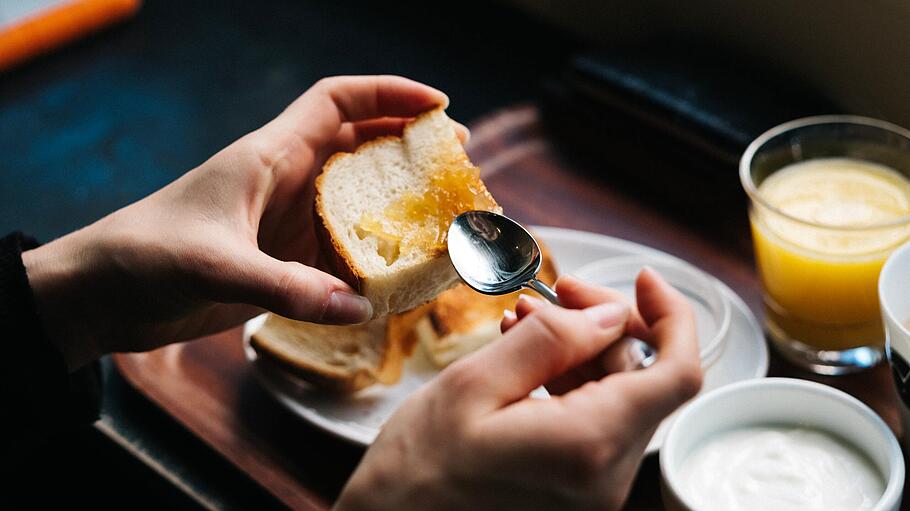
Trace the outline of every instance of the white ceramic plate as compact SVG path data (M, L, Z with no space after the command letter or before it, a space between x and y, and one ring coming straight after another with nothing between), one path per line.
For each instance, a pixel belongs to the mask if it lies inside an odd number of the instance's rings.
M401 380L394 386L375 385L352 396L341 397L318 392L296 377L277 369L263 370L262 366L256 363L257 355L249 345L249 335L263 324L264 315L249 321L244 330L245 355L255 365L257 377L266 390L291 411L308 422L330 433L359 445L368 446L374 441L382 425L408 396L438 373L419 347L405 364ZM733 313L727 345L718 359L705 372L703 392L734 382L766 375L768 366L768 353L763 334L758 322L740 298L724 284L723 291L730 301ZM674 257L649 247L599 234L550 227L533 227L534 232L547 246L552 254L560 274L569 274L589 263L609 257L636 255ZM648 453L657 452L673 416L661 424L647 449Z

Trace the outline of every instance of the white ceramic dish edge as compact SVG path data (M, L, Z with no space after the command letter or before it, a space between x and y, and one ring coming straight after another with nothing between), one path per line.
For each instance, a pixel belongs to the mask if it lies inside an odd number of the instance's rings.
M544 240L554 253L560 273L571 273L585 265L607 257L622 257L637 254L679 262L691 266L686 261L649 247L632 242L595 233L550 227L531 227L534 234ZM303 388L307 385L288 373L263 371L256 367L255 377L278 402L309 423L341 439L363 446L371 445L378 433L378 428L367 426L356 420L342 420L326 416L318 403L304 402L294 397L293 387ZM767 374L769 360L767 349L760 326L741 298L724 284L718 281L734 312L734 316L739 318L741 328L762 338L742 341L753 344L757 350L751 360L753 372L743 378L760 378ZM256 366L256 352L249 345L249 335L261 326L265 316L260 316L247 322L244 328L244 348L246 357ZM649 454L657 451L672 420L672 416L661 424L645 451ZM593 256L589 252L558 253L554 249L566 244L587 245L601 251ZM369 388L365 392L385 392L405 395L414 389L407 390L418 382L406 382L403 390L401 384L379 390ZM416 354L406 364L406 369L413 364ZM531 396L542 397L543 393L537 392ZM611 254L606 256L601 254L606 251Z
M665 504L670 510L690 511L695 508L680 491L675 471L693 445L711 433L753 425L772 423L792 423L826 430L848 441L867 455L888 478L884 493L872 511L898 511L901 502L905 471L902 451L892 431L872 409L849 394L820 383L790 378L765 378L742 381L720 388L699 397L682 411L672 425L660 453L661 478ZM786 408L789 419L782 419L772 406L763 410L760 405L762 399L768 399L776 393L802 394L804 406ZM868 444L876 440L859 436L856 430L864 426L866 432L873 431L878 439L878 450ZM690 431L701 422L712 423L711 431ZM750 420L732 421L726 418L739 413L751 416ZM820 408L825 408L829 417L838 417L838 421L820 420ZM844 420L848 413L862 425ZM736 406L730 406L731 397L737 397ZM743 403L751 396L754 400L748 406ZM806 399L813 400L812 406L808 406ZM777 406L786 406L778 401ZM735 411L746 408L746 412Z

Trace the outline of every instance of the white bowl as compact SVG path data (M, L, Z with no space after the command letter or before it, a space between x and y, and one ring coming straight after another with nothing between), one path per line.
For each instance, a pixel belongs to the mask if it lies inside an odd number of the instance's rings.
M879 297L886 336L886 354L892 370L892 374L901 402L900 411L905 433L910 428L910 329L908 325L910 321L910 243L907 243L892 253L881 271L878 284ZM908 435L904 433L903 443L908 444Z
M701 366L707 368L718 359L725 346L731 320L731 304L724 294L720 282L714 277L681 260L668 257L624 256L604 259L588 264L574 272L575 277L586 282L615 289L634 300L636 278L644 266L650 266L663 276L668 282L688 298L695 312L700 352Z
M822 430L848 441L857 449L868 457L886 480L885 491L873 511L898 511L901 501L905 470L901 449L894 435L881 418L867 406L848 394L822 384L803 380L784 378L766 378L745 381L727 386L698 397L680 413L670 430L660 451L663 499L667 509L691 511L696 510L679 487L679 474L681 465L693 449L715 434L738 428L771 424L782 425L797 425Z

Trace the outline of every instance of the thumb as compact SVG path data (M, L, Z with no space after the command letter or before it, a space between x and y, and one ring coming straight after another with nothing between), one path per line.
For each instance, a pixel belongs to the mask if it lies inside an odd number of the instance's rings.
M372 315L372 307L367 299L355 293L346 283L335 277L301 263L281 261L257 250L241 261L238 271L224 283L223 289L229 301L252 304L291 319L319 323L336 324L359 323L369 320Z
M610 302L592 306L583 310L570 310L551 305L542 306L513 327L498 341L458 361L447 369L447 378L461 381L448 390L457 395L459 389L465 392L477 408L495 409L526 396L530 391L590 359L622 336L629 313L629 306L623 302Z
M690 362L698 362L698 345L694 312L686 297L668 283L653 269L646 267L640 273L636 282L636 293L639 310L644 321L648 326L649 334L646 339L658 350L662 359L677 359Z

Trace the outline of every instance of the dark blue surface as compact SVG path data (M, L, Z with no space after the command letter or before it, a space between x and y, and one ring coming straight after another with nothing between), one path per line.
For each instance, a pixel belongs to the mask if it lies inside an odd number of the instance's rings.
M505 9L481 3L440 4L411 2L398 3L273 1L269 2L192 2L148 0L135 20L0 77L0 152L3 156L0 177L0 232L19 228L46 240L71 231L161 187L241 135L265 123L316 80L326 75L356 73L397 73L419 79L445 90L452 99L450 114L465 121L510 102L534 97L541 76L558 67L568 47L565 40Z
M504 7L471 1L457 3L322 1L207 1L147 0L136 19L0 76L0 233L19 228L46 241L84 225L163 186L243 134L262 125L319 78L334 74L399 73L446 90L451 99L450 115L465 122L501 106L535 97L541 77L559 68L572 44L565 38ZM140 452L206 502L220 508L267 509L277 505L261 489L129 387L106 359L102 424L119 439L120 446L107 433L90 442L79 436L58 439L15 470L21 494L33 498L50 482L72 505L111 507L116 501L172 509L194 506L190 500L144 482L155 475L121 447ZM338 491L342 481L329 470L317 492L330 496ZM359 453L349 448L332 469L350 470Z

